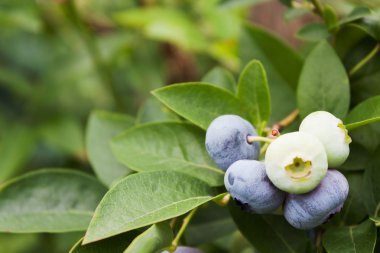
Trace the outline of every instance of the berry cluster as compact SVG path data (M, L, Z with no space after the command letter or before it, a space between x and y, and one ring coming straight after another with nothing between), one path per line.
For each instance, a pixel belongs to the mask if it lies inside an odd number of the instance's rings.
M224 181L227 190L235 201L244 210L255 213L270 213L283 206L284 217L293 226L299 229L311 229L325 222L334 214L340 211L347 197L349 188L347 180L339 171L332 169L341 165L347 158L349 154L349 144L351 140L341 120L330 113L323 111L318 111L310 114L303 119L298 131L281 135L271 141L266 151L264 161L259 161L260 151L260 143L263 137L258 137L255 128L247 121L236 115L224 115L217 118L208 127L206 135L206 148L209 154L215 162L222 170L226 171Z

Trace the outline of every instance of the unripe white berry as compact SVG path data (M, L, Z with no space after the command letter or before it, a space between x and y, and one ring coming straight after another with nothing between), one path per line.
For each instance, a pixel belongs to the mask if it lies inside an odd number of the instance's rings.
M300 132L294 132L282 135L272 142L266 151L265 160L266 171L269 178L275 186L284 191L291 193L299 194L309 192L315 188L325 176L328 168L326 153L322 144L317 138L309 134Z
M318 111L310 114L304 118L300 126L299 131L310 134L314 136L319 139L324 146L327 155L328 161L329 168L341 166L347 158L349 154L349 143L351 142L351 138L349 137L346 129L342 121L330 113L325 111Z

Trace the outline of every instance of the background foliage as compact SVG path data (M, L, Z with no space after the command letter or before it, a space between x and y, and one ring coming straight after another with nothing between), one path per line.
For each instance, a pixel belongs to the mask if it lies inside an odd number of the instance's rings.
M317 1L281 1L286 8L283 22L294 22L308 16L307 22L295 35L297 48L285 42L272 32L251 22L252 14L264 1L244 0L180 1L172 0L141 1L1 0L0 8L0 253L56 252L154 252L171 245L181 230L181 224L192 218L179 243L201 248L205 252L380 252L379 246L374 250L380 218L380 184L379 165L380 123L373 123L380 118L380 26L379 1L323 1L320 7ZM350 194L342 212L312 234L291 228L280 215L251 215L242 212L231 203L227 208L217 205L223 197L223 174L209 158L204 148L204 131L212 120L220 114L237 114L251 121L260 131L282 119L297 107L302 117L315 110L328 110L344 120L353 138L350 157L341 168L350 183ZM298 119L284 131L295 130Z

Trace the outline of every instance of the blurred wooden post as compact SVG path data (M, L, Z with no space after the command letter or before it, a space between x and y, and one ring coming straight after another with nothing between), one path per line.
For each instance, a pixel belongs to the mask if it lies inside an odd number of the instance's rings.
M249 17L252 22L268 29L275 34L281 37L285 40L292 45L296 47L300 45L300 41L295 38L295 34L303 25L312 21L318 20L318 17L309 14L302 17L289 22L284 21L284 14L287 8L287 7L280 3L280 1L269 1L255 6L253 7Z

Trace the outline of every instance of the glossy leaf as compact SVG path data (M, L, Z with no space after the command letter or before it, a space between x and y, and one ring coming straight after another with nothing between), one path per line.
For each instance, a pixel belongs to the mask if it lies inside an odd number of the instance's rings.
M306 59L299 81L297 93L298 107L303 118L312 112L322 110L330 112L339 118L344 118L346 115L349 107L350 99L349 80L343 65L332 47L325 41L318 44L310 53Z
M357 142L355 140L349 145L350 151L350 153L347 159L339 168L340 169L347 171L357 171L364 170L366 166L367 161L371 160L372 155L369 151Z
M380 96L377 96L370 98L357 105L355 108L350 111L345 120L346 127L348 130L352 129L372 123L380 120Z
M370 217L370 221L371 220L374 222L376 227L380 227L380 218L378 218Z
M184 214L194 208L212 199L215 194L214 190L204 182L200 180L179 172L171 171L151 171L131 175L120 181L105 195L96 210L84 239L85 244L106 238L138 228L153 224L162 221Z
M176 114L161 103L155 98L153 97L149 97L139 109L137 116L136 121L137 124L141 124L150 122L171 121L180 121L180 119Z
M84 159L85 154L84 147L84 131L79 121L76 119L69 116L64 116L51 120L47 123L40 127L39 131L45 142L49 146L60 151L62 151L70 155L78 157L80 159Z
M349 225L353 225L358 223L365 218L367 214L366 209L363 202L363 195L362 191L363 187L363 172L356 172L350 173L345 175L349 183L349 192L348 197L344 204L343 208L338 216L342 223Z
M328 29L333 29L337 25L338 19L336 11L333 7L327 4L325 4L323 10L323 19Z
M233 93L235 93L236 89L236 82L233 75L227 70L223 68L219 67L216 67L212 69L200 80L203 82L212 84L218 87L223 88Z
M117 13L115 16L115 20L120 24L129 27L137 28L144 33L147 37L158 40L173 43L186 49L195 50L203 50L206 45L207 45L204 37L195 24L182 12L173 8L168 8L152 7L150 8L131 8L122 12Z
M173 233L171 228L167 222L163 222L161 223L155 224L138 236L132 242L124 252L124 253L157 252L161 252L165 248L171 245L173 238L174 238Z
M217 239L230 234L237 230L236 226L229 213L227 208L219 206L211 201L207 206L203 206L197 210L197 211L186 230L184 235L186 243L189 245L196 246L213 241Z
M316 42L325 39L330 35L326 26L326 25L319 23L309 23L311 24L307 24L300 29L297 33L296 36L300 39L305 41Z
M257 127L264 125L268 122L270 116L271 110L271 104L267 78L266 73L264 69L262 64L257 60L253 60L248 64L242 72L239 79L237 94L238 98L246 104L252 119L252 123Z
M102 111L95 111L91 113L87 127L86 136L86 146L90 162L98 178L106 184L110 185L117 179L131 173L131 170L119 163L112 154L110 143L111 139L118 134L134 125L134 120L130 117L126 115Z
M337 53L341 59L344 59L347 54L351 51L354 46L358 44L361 40L367 36L366 32L357 25L355 24L349 24L344 26L338 30L335 36L335 45L334 47Z
M380 171L378 168L380 160L380 149L377 149L372 158L367 164L364 174L362 193L362 198L365 205L367 209L367 214L373 217L380 217L380 185L379 181L380 177Z
M128 246L139 233L136 231L130 231L130 232L111 237L103 240L88 244L82 246L83 238L80 239L72 248L69 253L103 253L107 252L118 253L123 253Z
M107 189L94 178L85 174L71 170L55 169L46 169L29 173L8 182L0 186L0 231L9 232L27 233L40 232L58 232L81 231L86 230L95 208Z
M174 170L182 172L198 178L205 181L214 186L223 185L224 172L216 167L205 150L204 137L206 133L199 128L187 123L165 122L167 123L154 123L138 126L127 131L113 140L112 145L113 151L118 160L122 163L137 171L168 170Z
M351 12L338 23L341 25L346 24L357 20L371 15L372 13L370 9L364 6L360 6L355 8L354 8Z
M380 96L380 87L379 83L380 77L380 70L378 67L380 63L380 53L377 53L360 69L356 72L350 80L351 82L351 104L356 105L362 103L363 101L375 96ZM344 58L346 68L352 70L363 58L374 52L375 48L378 48L377 42L367 36L363 38L360 42L350 49Z
M233 202L229 204L230 212L236 224L240 231L251 244L255 248L262 253L271 253L275 252L290 253L301 253L305 252L307 241L306 233L304 231L296 229L290 226L284 218L284 216L268 214L267 215L251 214L243 211Z
M0 233L0 252L5 253L11 253L30 252L30 249L34 249L37 248L40 239L38 234L18 234L4 233Z
M232 94L224 89L219 88L205 83L185 83L181 84L171 85L153 91L153 95L170 108L177 113L205 130L211 122L213 120L217 117L224 114L234 114L239 115L249 120L248 114L239 100Z
M295 90L297 86L298 79L302 66L302 60L298 54L293 49L278 38L263 29L248 24L244 26L241 34L239 50L239 54L244 65L253 59L259 60L263 65L266 71L271 95L271 106L272 110L271 121L273 123L282 119L296 108L296 101Z
M35 145L35 133L30 129L24 128L26 127L17 126L15 127L3 129L0 140L0 152L1 156L0 163L0 184L7 179L12 176L16 174L24 165L31 154L33 149Z
M334 229L330 229L326 231L322 238L323 244L326 249L328 253L373 253L376 241L376 228L372 221L368 220L357 226L343 227Z

